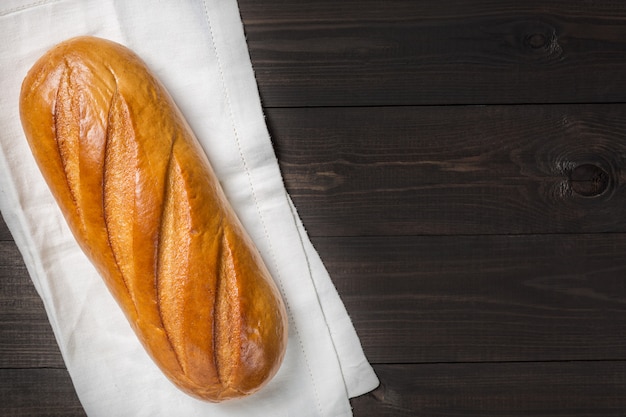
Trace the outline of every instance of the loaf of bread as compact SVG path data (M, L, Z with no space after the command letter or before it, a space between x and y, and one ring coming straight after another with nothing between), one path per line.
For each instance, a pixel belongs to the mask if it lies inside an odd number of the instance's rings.
M177 386L194 397L213 402L249 395L257 391L274 376L281 364L287 344L287 317L281 295L254 245L229 204L205 154L181 113L164 87L137 56L124 46L107 40L87 36L70 39L52 48L34 64L23 82L20 100L20 115L25 134L36 161L76 240L101 275L146 350L166 376Z

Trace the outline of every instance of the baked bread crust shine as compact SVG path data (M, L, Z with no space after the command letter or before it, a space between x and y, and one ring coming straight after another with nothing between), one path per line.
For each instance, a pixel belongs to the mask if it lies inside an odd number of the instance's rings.
M285 307L278 291L258 252L227 201L209 162L188 125L164 87L134 53L117 43L93 37L77 37L55 46L36 62L24 80L20 100L20 114L25 134L40 169L78 243L99 272L146 350L167 377L189 395L212 402L248 395L255 392L274 376L281 364L287 344L287 323Z

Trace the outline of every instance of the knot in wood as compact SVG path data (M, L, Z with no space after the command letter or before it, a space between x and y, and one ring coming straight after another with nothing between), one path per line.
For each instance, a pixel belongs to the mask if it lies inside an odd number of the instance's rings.
M525 40L525 44L531 48L532 49L537 49L541 48L545 46L547 42L547 38L545 34L541 33L533 33L535 34L530 34L526 36Z
M590 163L587 163L576 166L571 170L569 180L572 191L579 195L587 197L594 197L603 194L609 186L610 178L609 174L605 170L598 166Z
M546 22L538 21L528 21L524 26L522 30L521 37L522 48L528 53L537 56L553 58L559 57L563 52L558 40L557 30L554 26Z

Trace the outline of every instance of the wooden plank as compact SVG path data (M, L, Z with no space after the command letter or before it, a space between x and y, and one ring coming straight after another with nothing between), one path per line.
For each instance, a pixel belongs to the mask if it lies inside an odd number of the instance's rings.
M536 363L421 364L379 365L374 367L383 384L372 393L352 400L355 417L398 417L407 416L468 417L614 417L623 416L626 411L626 363L622 361L612 362L560 362Z
M375 363L534 360L607 360L626 357L626 342L622 336L626 331L624 273L626 269L626 236L619 234L566 235L365 237L357 238L314 238L313 242L325 263L359 334L368 358ZM9 275L0 268L0 320L0 367L61 367L63 363L41 303L23 267L12 267ZM0 259L18 258L17 252L0 244Z
M4 220L0 214L0 241L9 241L13 240L13 239L7 226Z
M380 387L372 393L351 400L355 417L428 415L433 416L480 416L517 417L531 415L541 417L623 416L626 405L626 398L623 394L626 387L624 361L610 362L497 363L376 365L375 369L382 383ZM0 373L0 414L8 416L85 416L65 370L54 369L24 370L3 369Z
M626 8L623 3L611 0L505 1L496 0L444 1L437 2L357 0L307 2L277 0L267 1L241 0L240 6L252 62L264 104L270 107L444 104L626 102L626 80L622 75L626 70Z
M0 415L10 417L82 417L86 416L77 397L66 369L49 369L0 369Z
M554 233L626 232L626 218L623 214L626 198L624 159L626 152L626 105L537 105L533 106L453 106L287 109L268 109L267 118L286 185L309 233L314 236L351 236L374 235Z
M364 237L360 238L314 238L313 243L323 259L359 335L367 358L374 363L431 363L454 362L587 360L626 359L626 281L626 234L565 235Z
M0 300L0 368L26 368L49 367L63 367L64 364L41 300L34 288L23 262L22 258L13 242L0 241Z

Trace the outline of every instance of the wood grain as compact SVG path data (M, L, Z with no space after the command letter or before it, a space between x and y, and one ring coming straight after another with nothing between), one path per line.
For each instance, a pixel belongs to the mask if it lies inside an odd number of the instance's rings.
M75 393L70 377L65 369L5 369L0 369L0 414L5 417L82 417L86 415Z
M624 234L550 235L511 236L439 236L315 238L313 242L325 263L357 329L367 356L373 363L586 360L612 360L626 357L626 344L622 336L626 331L624 283L626 242ZM0 285L0 367L62 367L63 363L42 306L23 265L16 250L9 242L0 245L0 278L11 285Z
M1 214L0 217L0 241L12 241L13 239L9 230Z
M268 109L267 116L286 185L310 234L314 236L569 233L626 232L626 216L622 215L626 200L624 164L626 153L626 105L537 105L533 106L456 106L287 109ZM585 183L584 177L594 173L576 169L582 165L594 167L605 174L605 183L598 189L600 194L589 193L591 178Z
M626 358L626 297L624 277L626 273L626 235L621 234L550 235L440 236L314 238L313 242L332 277L359 335L368 359L374 363L415 363L592 360L610 360Z
M518 417L531 415L541 417L622 417L626 406L624 395L626 366L623 361L592 363L587 362L443 364L377 365L374 369L385 383L371 393L351 400L355 416L369 417L431 416L450 417L455 416ZM76 417L85 415L71 387L69 378L64 370L50 369L19 370L3 369L0 373L0 399L3 416L12 417L25 416L34 417L53 416Z
M259 2L243 0L240 4L251 56L264 105L268 107L466 104L618 102L626 100L626 62L623 57L626 50L626 6L616 1L513 1L487 0L465 1L449 0L436 2L356 0L307 2L278 0Z
M13 242L7 241L0 241L0 300L0 368L24 368L53 367L64 368L64 363L62 359L44 309L43 304L31 281L21 256Z
M454 417L462 416L485 417L622 417L626 410L626 398L623 394L626 389L626 363L622 361L610 362L559 362L537 363L415 364L381 365L375 366L375 371L385 383L372 393L352 400L355 416L389 417L418 416Z

